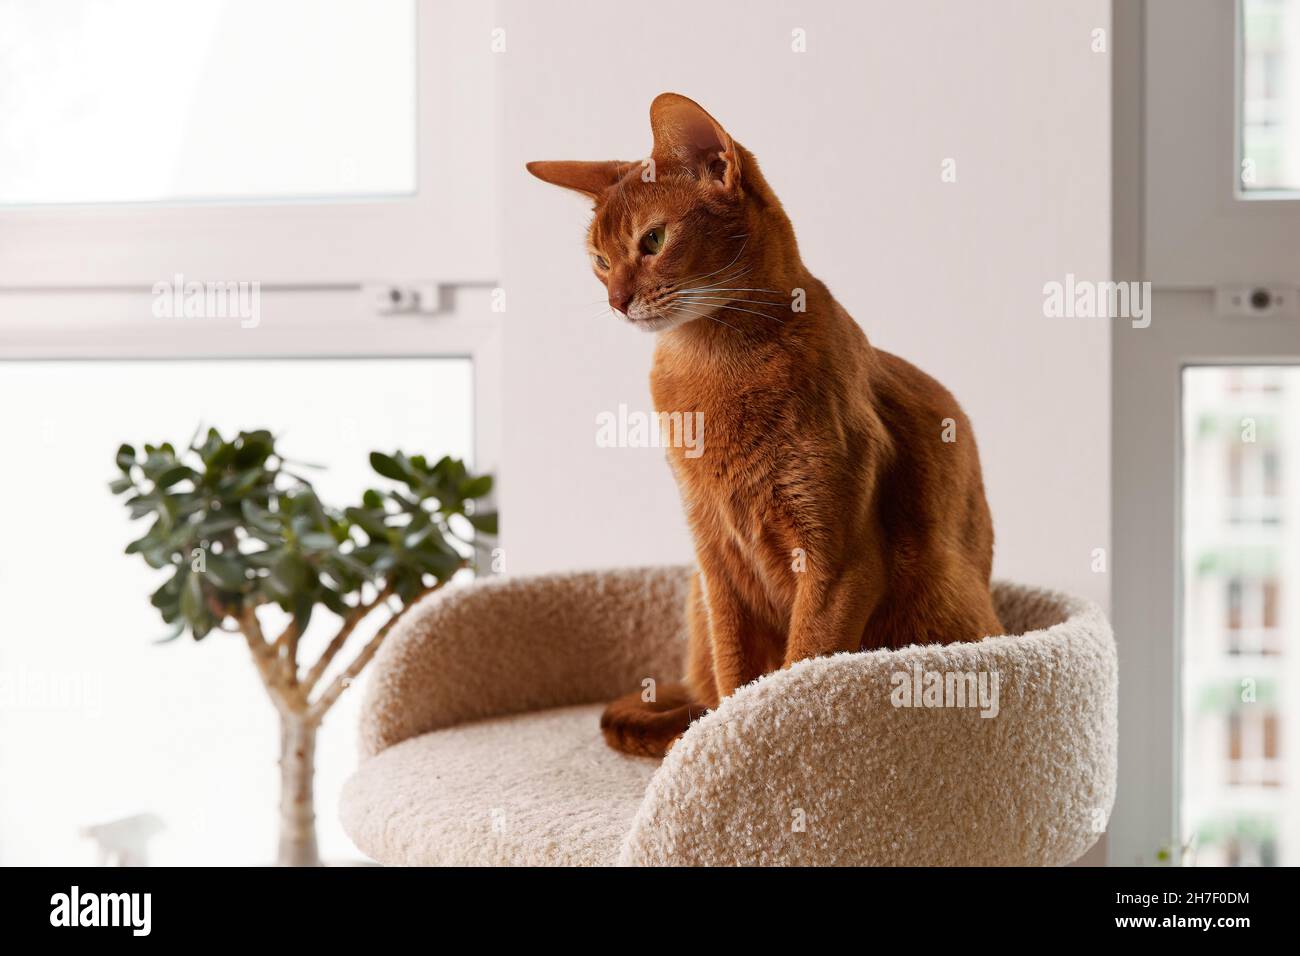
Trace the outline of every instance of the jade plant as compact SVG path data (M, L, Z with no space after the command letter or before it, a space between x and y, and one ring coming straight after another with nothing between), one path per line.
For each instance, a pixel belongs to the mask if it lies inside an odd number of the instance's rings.
M179 452L170 444L119 447L115 461L121 475L109 484L113 494L122 495L133 519L150 520L148 530L125 548L167 576L150 600L170 629L163 641L188 635L197 641L219 632L242 636L280 721L280 823L278 861L281 865L319 865L313 801L314 753L317 733L327 712L371 660L392 628L414 604L471 565L475 534L495 535L498 518L483 504L493 485L491 476L470 474L462 462L446 456L431 464L421 455L371 453L370 466L391 485L365 491L358 504L339 509L322 502L300 468L277 453L274 436L267 430L242 431L228 439L212 428ZM353 633L375 614L380 626L343 660L339 658ZM311 620L331 617L327 635L321 636L323 622L305 640Z

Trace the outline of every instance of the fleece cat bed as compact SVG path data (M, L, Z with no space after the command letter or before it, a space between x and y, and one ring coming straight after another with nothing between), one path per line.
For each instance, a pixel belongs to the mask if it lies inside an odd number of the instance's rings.
M1056 593L1000 582L993 588L998 613L1010 635L971 643L860 652L808 660L744 686L692 726L662 762L607 749L597 725L604 702L652 680L678 680L686 643L684 609L690 569L673 567L496 579L436 594L411 611L391 634L375 660L363 705L361 765L346 784L340 807L344 827L359 848L381 863L400 865L766 865L1064 865L1082 856L1103 831L1116 792L1117 658L1109 625L1097 606Z

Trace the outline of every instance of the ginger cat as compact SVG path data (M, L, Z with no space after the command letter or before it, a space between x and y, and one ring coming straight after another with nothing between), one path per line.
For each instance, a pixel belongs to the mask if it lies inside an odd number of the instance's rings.
M662 757L691 721L755 678L809 657L864 649L975 640L1002 633L990 594L993 534L972 427L951 394L939 383L901 358L872 347L858 324L802 263L791 224L752 155L693 100L666 92L651 105L652 162L533 162L526 168L540 179L584 194L596 203L587 241L592 268L607 288L609 304L631 325L659 334L650 385L657 410L704 414L708 436L702 456L688 457L680 447L667 451L693 533L698 565L688 602L689 649L685 684L658 688L657 701L646 703L636 691L607 705L600 725L610 746L628 753Z

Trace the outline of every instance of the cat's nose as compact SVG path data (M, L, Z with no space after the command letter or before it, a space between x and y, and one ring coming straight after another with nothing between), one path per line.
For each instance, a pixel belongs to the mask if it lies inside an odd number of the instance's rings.
M630 285L616 284L611 284L609 288L608 300L611 307L620 312L626 314L630 303L634 297L634 293Z

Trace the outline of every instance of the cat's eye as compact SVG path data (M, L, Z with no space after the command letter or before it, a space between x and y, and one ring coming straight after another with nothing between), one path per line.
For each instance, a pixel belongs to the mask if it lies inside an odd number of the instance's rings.
M598 254L593 254L593 259L600 270L607 270L609 267L609 263L606 258Z
M648 255L656 255L661 249L663 244L665 232L664 227L657 227L650 230L642 237L641 244L641 248L644 253Z

